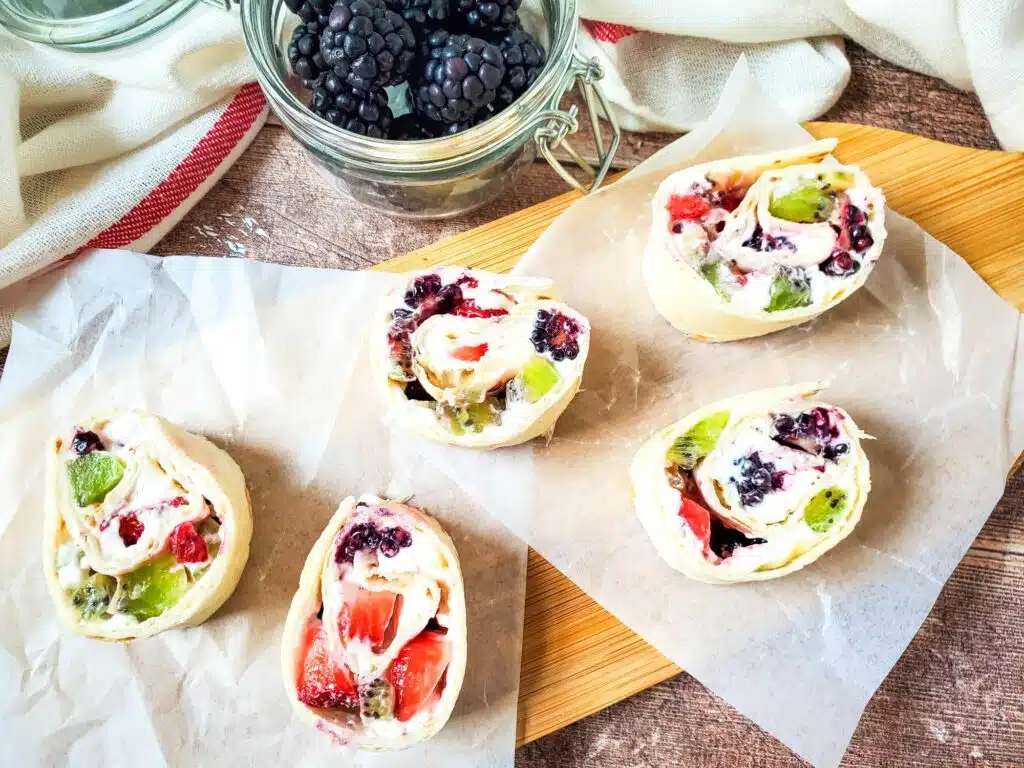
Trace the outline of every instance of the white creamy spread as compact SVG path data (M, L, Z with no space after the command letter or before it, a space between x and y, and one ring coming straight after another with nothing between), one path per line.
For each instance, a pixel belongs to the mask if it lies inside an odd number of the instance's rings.
M489 392L515 376L535 353L530 338L535 312L514 311L510 314L488 318L474 318L451 315L436 315L429 318L414 331L411 337L413 349L413 369L421 384L437 401L456 406L483 401Z
M134 414L125 411L94 430L106 449L125 463L123 478L100 503L83 509L74 504L73 495L65 517L70 533L86 554L93 570L110 575L118 575L133 570L162 551L170 534L180 523L203 519L210 512L201 494L183 488L149 452L145 440L145 432ZM121 535L122 519L136 519L141 527L132 521L126 524L139 537L135 543L128 543ZM61 457L66 463L77 458L68 439L62 449Z
M768 209L771 200L814 181L823 169L850 173L854 184L841 192L851 204L870 217L868 189L856 169L837 165L814 164L790 167L762 174L747 191L740 205L730 213L717 206L701 219L679 221L672 238L674 252L698 271L709 269L716 273L717 291L737 307L752 312L762 311L770 304L772 283L780 267L795 269L798 276L809 283L811 306L829 302L845 288L852 273L844 275L827 274L818 267L836 251L838 236L832 225L838 223L840 206L837 201L828 221L813 223L794 222L774 217ZM710 185L701 175L698 179L681 177L677 195L705 194ZM880 252L869 247L865 252L848 251L861 269L869 268ZM763 244L770 239L778 240L771 249L749 244L757 235ZM869 231L875 234L869 217L867 224Z
M694 470L694 475L706 499L717 499L729 508L728 516L756 536L764 535L772 545L784 544L787 551L792 549L792 539L804 537L819 538L804 522L803 512L811 498L824 488L839 487L855 496L855 459L849 451L832 460L781 444L771 438L773 415L744 416L725 430L714 448ZM739 462L755 453L763 465L773 464L772 472L782 473L782 487L765 493L759 503L748 506L741 501L738 485L742 478ZM840 421L838 442L851 442Z

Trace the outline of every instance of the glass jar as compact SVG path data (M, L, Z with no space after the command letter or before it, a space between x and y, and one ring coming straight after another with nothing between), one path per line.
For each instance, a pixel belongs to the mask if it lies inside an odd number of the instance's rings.
M603 76L596 62L584 60L575 49L578 21L577 0L527 0L523 6L524 24L547 46L548 60L536 82L512 105L478 125L453 136L418 141L388 141L350 133L318 117L303 104L310 96L290 69L285 55L292 31L301 22L278 0L241 0L241 12L245 44L256 66L258 79L275 114L332 185L356 201L393 215L408 218L440 218L456 216L491 201L511 186L539 152L569 184L587 193L597 188L606 175L619 142L619 130L596 83ZM579 129L579 110L575 104L565 111L558 107L565 93L577 86L593 129L599 153L597 168L592 168L568 143L565 136ZM553 155L560 146L582 170L584 181L577 180ZM604 147L598 120L599 112L612 126L608 146Z
M136 42L166 27L201 2L225 9L229 8L231 0L0 0L0 25L24 39L47 44L59 49L87 52L114 50Z

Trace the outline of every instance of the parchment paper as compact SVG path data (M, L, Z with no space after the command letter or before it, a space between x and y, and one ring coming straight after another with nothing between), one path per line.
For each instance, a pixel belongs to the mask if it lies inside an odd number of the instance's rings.
M238 260L179 257L163 259L119 252L97 252L21 290L25 307L16 317L13 343L0 386L0 698L0 765L215 765L509 766L513 763L525 579L525 545L418 455L414 444L388 432L370 386L364 341L371 308L395 278L376 274L291 268ZM86 414L111 405L143 407L212 438L237 460L246 476L253 501L254 531L250 558L237 591L205 625L122 646L75 638L60 629L44 584L40 556L44 440ZM436 515L455 540L465 580L469 634L468 663L464 685L453 717L437 737L396 756L354 756L294 717L280 678L280 633L305 557L342 497L367 492L398 496L415 493L413 501Z
M688 340L655 314L643 283L639 266L649 224L648 203L666 173L688 164L801 144L810 137L761 94L740 63L711 122L653 156L624 181L575 204L552 225L518 265L517 272L552 277L566 302L590 318L594 336L581 391L557 425L553 440L491 455L431 448L431 460L451 477L468 478L470 493L624 623L748 717L816 765L831 766L839 762L866 703L913 637L946 581L1001 495L1007 472L1022 446L1024 370L1017 349L1023 324L1018 312L994 294L961 258L896 213L888 213L889 241L865 288L809 325L748 341L713 346ZM874 485L862 520L852 536L816 563L779 581L724 587L690 581L660 560L633 513L627 472L634 453L653 432L707 403L748 390L817 379L835 382L823 397L847 409L876 440L866 443Z

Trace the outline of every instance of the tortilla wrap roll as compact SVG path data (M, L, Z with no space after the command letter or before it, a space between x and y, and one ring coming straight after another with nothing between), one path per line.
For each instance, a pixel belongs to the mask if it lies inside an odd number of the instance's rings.
M61 621L77 634L98 639L124 641L151 636L173 627L198 625L215 612L234 591L248 557L253 520L243 474L230 455L205 438L191 433L159 417L139 410L120 410L86 421L48 443L43 548L44 575Z
M288 613L282 639L282 669L288 696L300 717L342 744L364 751L401 750L433 736L446 724L456 703L465 673L467 629L463 582L456 549L449 536L432 517L404 503L368 496L345 499L309 553Z
M661 183L652 203L652 226L643 260L643 272L648 291L658 312L675 327L698 340L720 342L759 336L808 321L840 303L863 285L881 254L886 235L884 195L857 166L838 164L825 157L837 145L837 139L827 139L779 152L714 161L678 171Z
M779 578L808 565L848 536L860 519L870 488L869 462L859 442L866 436L844 410L814 398L822 387L821 383L762 390L712 403L655 434L636 454L630 472L637 515L660 556L671 566L693 579L718 584Z
M517 445L549 432L579 389L590 341L589 321L556 298L553 283L545 279L501 275L453 267L444 267L409 275L406 284L387 295L376 327L373 357L377 378L385 391L389 421L425 439L456 446L486 449Z

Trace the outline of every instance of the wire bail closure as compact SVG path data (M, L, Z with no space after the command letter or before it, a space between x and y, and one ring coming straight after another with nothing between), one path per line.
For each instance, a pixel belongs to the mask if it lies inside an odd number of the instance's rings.
M552 102L552 108L544 111L537 118L541 124L535 132L535 140L542 155L556 172L571 186L584 194L588 194L598 189L607 175L621 139L621 131L606 99L596 82L603 78L603 71L596 59L585 60L575 51L565 86ZM574 86L578 90L586 107L598 153L596 169L570 145L567 135L579 130L579 108L575 103L566 110L557 108L562 99ZM562 148L585 175L585 181L580 181L554 155L554 149ZM600 121L602 117L609 122L611 133L608 147L604 148Z

